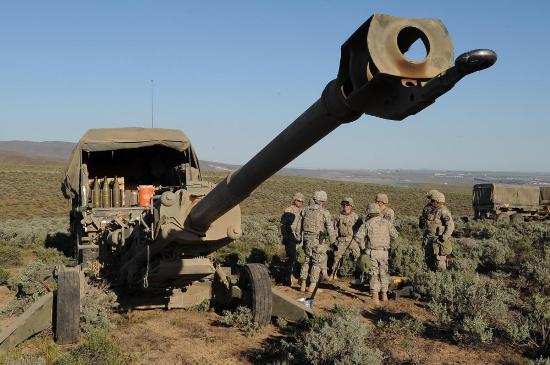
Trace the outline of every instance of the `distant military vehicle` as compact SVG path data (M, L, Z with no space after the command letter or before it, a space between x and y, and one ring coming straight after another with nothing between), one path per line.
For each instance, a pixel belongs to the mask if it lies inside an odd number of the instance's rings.
M265 265L249 264L243 268L238 279L231 277L228 271L212 258L212 253L241 236L241 212L238 204L248 197L260 184L340 125L356 120L364 113L392 120L401 120L424 109L468 74L490 67L496 60L496 54L489 50L475 50L454 58L450 36L442 22L434 19L412 19L374 14L342 45L340 66L337 78L329 82L318 100L242 167L215 186L202 180L199 163L189 139L182 132L174 130L133 128L88 130L75 148L68 166L62 188L66 197L71 200L71 226L79 261L124 287L138 299L153 301L169 308L194 306L209 298L216 303L240 301L252 309L255 321L265 325L280 302L274 304L269 274ZM404 54L418 39L426 46L427 54L425 60L411 61Z
M482 219L486 218L515 223L522 222L526 219L546 219L550 218L550 187L540 187L532 185L492 184L478 184L473 186L473 207L475 219Z

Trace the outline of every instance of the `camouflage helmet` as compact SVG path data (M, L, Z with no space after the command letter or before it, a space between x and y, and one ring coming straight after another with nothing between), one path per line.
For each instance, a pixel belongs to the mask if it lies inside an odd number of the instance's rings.
M313 195L313 197L314 201L319 202L326 202L328 198L327 199L327 195L325 191L315 191Z
M434 189L432 190L431 190L426 193L426 197L429 199L431 199L433 195L433 194L438 192L439 191Z
M354 204L353 199L350 197L348 197L341 200L341 205L348 205L353 206Z
M436 192L432 194L431 200L432 200L438 203L445 203L445 195L442 193L438 191L436 191Z
M368 215L379 214L381 213L380 208L376 203L372 203L368 205L366 213Z
M362 273L369 272L371 268L372 265L371 260L369 256L365 254L362 254L359 258L356 263L357 266L357 270Z
M293 198L293 202L297 200L303 202L304 200L304 195L298 192L294 194Z
M376 195L376 202L381 202L385 204L388 204L389 200L387 195L382 193L380 193Z

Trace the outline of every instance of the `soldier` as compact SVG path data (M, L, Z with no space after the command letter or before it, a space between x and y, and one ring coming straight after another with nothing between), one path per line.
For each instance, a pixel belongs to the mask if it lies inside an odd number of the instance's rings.
M380 208L380 215L385 219L389 220L392 225L394 225L395 219L395 212L391 208L387 206L389 200L387 195L385 194L380 193L376 195L376 202Z
M354 261L360 256L360 249L358 244L352 237L362 223L359 216L353 211L353 202L352 198L346 198L341 201L341 212L335 223L335 227L337 235L336 249L334 253L334 260L331 274L333 278L336 278L337 271L346 253L351 250Z
M328 235L329 244L335 242L335 233L330 213L323 207L327 200L327 194L323 191L316 191L313 196L314 204L306 207L302 211L302 224L303 246L306 257L301 269L300 275L301 283L300 290L305 292L306 284L309 275L310 285L308 291L312 293L317 284L321 271L326 272L326 255L328 247L326 240L326 236Z
M379 305L379 292L381 292L381 298L383 302L388 300L387 294L389 283L388 261L389 257L390 242L397 238L398 234L392 223L388 219L384 219L381 215L380 207L374 203L370 203L367 209L367 216L366 221L359 229L354 238L371 261L370 276L370 288L373 304Z
M434 193L439 192L436 190L431 190L426 193L426 204L423 209L419 218L419 227L422 231L426 229L427 220L428 216L433 208L431 200Z
M454 222L450 211L445 205L445 197L443 193L436 191L432 193L431 202L432 208L427 216L423 243L425 251L425 258L428 265L432 270L447 270L447 257L452 251L451 236L454 230Z
M292 205L286 208L281 218L281 232L283 239L287 261L286 284L290 286L293 286L297 284L297 279L294 275L297 261L296 248L301 241L301 214L304 202L304 196L300 193L296 193L294 196Z

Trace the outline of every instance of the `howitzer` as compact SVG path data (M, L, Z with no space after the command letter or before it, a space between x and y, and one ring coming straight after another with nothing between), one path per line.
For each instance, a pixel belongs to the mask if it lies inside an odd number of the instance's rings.
M135 128L90 130L82 138L73 153L63 186L64 194L72 200L71 229L75 239L77 257L84 266L101 267L104 274L129 292L149 293L160 304L170 307L190 307L208 299L221 303L241 301L252 308L255 320L263 324L268 322L272 313L272 300L269 273L264 265L253 264L244 266L239 279L233 278L228 271L212 258L212 253L241 236L241 216L238 204L248 197L259 185L340 125L351 122L366 114L392 120L401 120L422 110L455 85L464 76L491 66L496 60L496 54L489 50L475 50L454 58L452 44L447 30L441 21L432 19L412 19L374 14L341 46L341 59L337 77L328 83L317 101L243 166L215 186L202 180L197 158L189 140L183 133L173 130ZM425 45L428 55L421 61L409 61L404 54L417 39ZM104 189L119 188L121 193L112 200L113 192L106 190L99 194L100 181ZM94 201L104 195L106 201L117 201L110 205ZM98 261L100 266L88 265Z

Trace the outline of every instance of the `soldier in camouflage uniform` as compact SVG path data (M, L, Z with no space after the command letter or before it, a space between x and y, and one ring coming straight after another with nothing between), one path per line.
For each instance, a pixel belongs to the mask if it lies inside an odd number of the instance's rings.
M326 258L328 246L335 241L336 237L330 213L323 207L327 200L327 194L323 191L316 191L313 196L314 204L306 207L302 211L302 227L303 245L306 258L302 266L300 274L301 284L300 290L305 292L307 280L309 276L310 285L308 291L312 293L317 284L321 271L326 271Z
M428 216L431 212L433 209L432 202L431 200L434 193L439 192L436 190L431 190L426 193L426 204L423 209L419 218L419 228L423 231L426 229Z
M286 208L281 218L281 232L285 248L287 268L285 279L287 285L291 286L296 285L297 281L296 277L294 276L297 260L296 247L301 241L301 216L304 200L304 196L300 193L296 193L294 196L292 205Z
M395 221L395 212L389 207L387 205L389 201L388 196L385 194L380 193L376 195L376 202L380 208L380 215L385 219L389 220L392 225L394 225Z
M335 227L337 235L336 249L334 252L334 261L332 267L332 277L336 279L337 271L341 263L347 252L351 251L354 261L360 256L360 248L356 241L352 239L354 234L358 229L362 223L360 218L353 210L353 202L352 198L346 198L341 201L342 210L335 222Z
M432 208L427 217L423 243L425 251L425 258L429 268L433 270L447 270L447 257L452 251L451 236L454 230L454 222L450 211L445 205L445 195L437 191L432 194L431 203L432 201Z
M362 250L371 258L370 281L370 287L373 303L379 305L379 291L383 302L388 300L387 294L389 283L389 273L388 266L390 243L399 235L391 222L381 216L380 207L374 203L370 203L367 209L367 216L366 221L359 229L354 238L360 246Z

